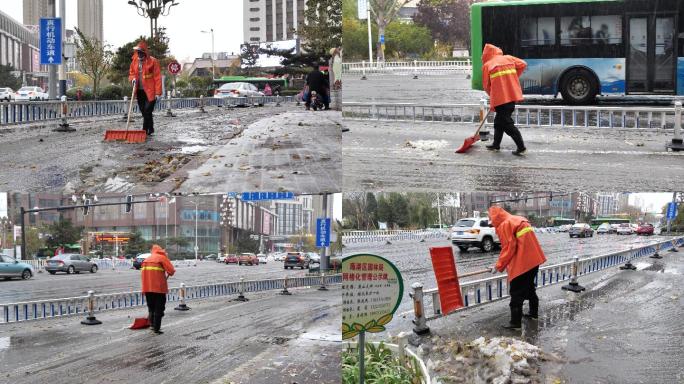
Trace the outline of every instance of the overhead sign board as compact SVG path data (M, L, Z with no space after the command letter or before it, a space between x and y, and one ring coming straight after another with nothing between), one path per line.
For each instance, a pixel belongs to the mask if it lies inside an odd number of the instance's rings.
M40 18L40 63L43 65L56 65L62 63L62 49L61 18Z
M273 200L294 199L294 192L243 192L241 195L241 199L244 201L254 201Z
M367 9L368 3L367 5L368 0L358 0L357 5L358 15L358 19L363 20L367 19L367 15L368 7Z
M385 331L385 325L391 321L401 301L403 294L403 280L399 271L391 262L380 256L369 254L356 254L343 258L342 263L342 276L343 280L342 291L342 335L343 339L353 338L362 332L369 332L373 333Z
M677 215L677 203L673 202L669 202L667 207L667 211L666 218L672 220L670 219L675 219Z

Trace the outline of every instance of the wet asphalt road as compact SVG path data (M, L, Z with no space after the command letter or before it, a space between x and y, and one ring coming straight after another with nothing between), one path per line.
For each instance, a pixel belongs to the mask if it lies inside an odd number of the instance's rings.
M412 282L422 282L425 289L436 288L436 282L429 254L429 247L439 247L450 246L450 242L446 238L442 240L431 239L422 243L418 241L397 241L390 245L386 245L382 243L370 244L354 244L345 248L344 255L350 255L356 253L370 253L385 257L396 265L402 275L404 281L405 293L401 303L396 313L401 314L412 310L413 304L408 295ZM581 258L629 249L644 243L655 242L669 237L654 236L596 235L590 238L569 238L568 233L538 233L537 236L547 258L547 266L570 260L576 255ZM468 253L461 253L457 247L452 246L458 272L463 273L490 268L495 264L498 258L498 252L484 253L476 248L470 248ZM463 279L466 281L489 276L488 273ZM388 329L398 331L398 323Z
M587 190L673 190L679 188L684 177L684 153L665 152L665 143L671 140L673 133L650 130L635 130L583 129L563 130L556 128L521 128L528 152L524 159L510 155L515 146L509 136L504 136L501 153L491 153L483 148L492 141L478 143L466 154L454 154L455 150L475 131L477 124L427 122L417 123L408 122L364 121L345 119L344 124L350 131L343 134L343 188L350 191L367 190L401 191L442 190L474 191ZM345 83L345 102L375 102L433 104L456 103L478 103L485 93L470 89L470 83L463 75L423 77L416 81L407 76L385 76L372 76L366 82L350 76Z
M279 107L273 106L242 108L206 108L207 113L201 113L197 110L176 110L177 117L167 117L161 112L155 113L155 133L145 144L103 143L104 132L109 129L126 129L119 116L85 120L75 120L69 123L77 132L66 133L52 132L59 122L12 126L0 129L0 162L3 166L3 171L0 175L0 189L5 190L28 192L51 190L69 193L82 190L97 192L154 191L169 191L175 189L184 179L181 170L194 169L208 159L214 151L230 142L235 132L260 119L276 116L287 111L303 109L292 104L284 104ZM142 119L136 115L130 129L141 129ZM161 188L162 181L167 183Z
M329 291L323 292L310 288L293 290L293 296L281 296L273 292L251 295L248 302L220 299L189 301L190 312L175 311L168 305L162 325L164 335L154 335L148 330L133 331L128 329L133 317L144 315L144 309L110 311L97 315L103 325L87 326L79 324L80 316L0 326L0 382L15 383L132 383L201 383L224 384L319 383L332 384L340 382L339 355L342 340L339 334L340 296L338 287L331 287Z
M88 290L93 290L97 293L111 293L137 291L141 290L140 271L133 269L124 269L118 268L117 270L103 269L94 274L84 273L68 275L63 273L52 275L44 272L38 273L30 280L18 280L14 279L9 281L0 280L0 303L7 303L20 302L44 299L73 297L86 295ZM191 266L181 266L176 268L176 274L168 279L169 286L176 287L182 282L189 286L223 282L238 281L242 276L246 280L261 280L287 277L305 276L306 270L284 270L282 262L270 261L266 264L262 264L253 266L217 263L211 261L199 262L197 267Z

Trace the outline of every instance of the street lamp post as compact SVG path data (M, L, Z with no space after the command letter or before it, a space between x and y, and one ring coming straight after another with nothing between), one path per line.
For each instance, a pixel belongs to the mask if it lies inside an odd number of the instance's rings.
M201 33L211 33L211 53L212 73L212 78L216 80L215 67L215 61L214 55L215 57L214 44L214 31L211 27L210 31L202 30Z
M129 0L128 4L136 7L136 10L139 15L150 19L150 37L153 38L158 33L157 20L159 16L165 16L169 15L171 8L179 4L176 0L139 0L137 3L133 0Z
M198 201L197 199L194 201L189 201L190 203L194 203L195 205L195 243L194 247L195 257L195 263L194 265L196 266L198 262L198 249L199 251L198 244Z

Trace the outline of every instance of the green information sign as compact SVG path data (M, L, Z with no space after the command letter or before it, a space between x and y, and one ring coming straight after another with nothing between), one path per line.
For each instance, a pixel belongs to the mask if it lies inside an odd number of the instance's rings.
M379 256L370 254L356 254L343 258L342 263L343 284L342 289L343 310L342 317L342 333L343 339L353 338L363 332L380 332L385 331L385 325L390 322L401 301L403 293L403 280L399 271L391 262Z

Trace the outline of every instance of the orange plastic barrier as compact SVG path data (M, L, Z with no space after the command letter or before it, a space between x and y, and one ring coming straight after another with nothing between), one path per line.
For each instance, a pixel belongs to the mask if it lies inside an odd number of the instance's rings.
M452 247L430 247L430 253L437 283L440 298L440 302L442 314L447 314L455 310L464 306L461 294L460 286L457 273L454 256Z

